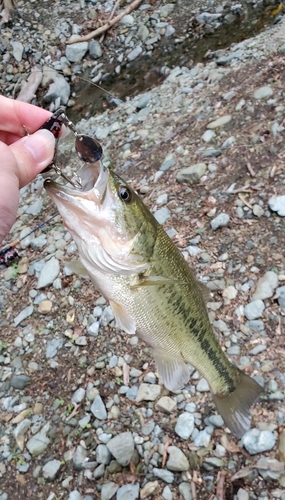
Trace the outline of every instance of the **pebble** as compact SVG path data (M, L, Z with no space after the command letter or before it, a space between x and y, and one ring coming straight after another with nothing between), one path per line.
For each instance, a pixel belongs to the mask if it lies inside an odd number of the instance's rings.
M272 432L265 430L264 431L254 428L248 431L243 435L242 439L242 443L248 452L252 455L270 450L274 448L276 441L276 437Z
M142 383L139 388L136 398L136 402L140 402L144 400L147 401L155 401L160 395L162 388L163 387L157 384L152 384Z
M225 115L209 123L207 126L208 129L213 129L224 126L225 125L230 122L232 118L231 115Z
M132 484L128 484L121 487L117 490L117 493L116 500L137 500L139 497L139 493L140 487L139 483L134 483Z
M95 417L96 418L97 418L100 420L105 420L107 417L107 411L102 399L100 395L96 395L94 399L91 407L91 411Z
M134 442L133 437L131 432L123 432L112 438L107 444L108 449L120 465L126 466L131 462L132 456L134 452Z
M192 500L192 496L191 487L189 483L187 482L181 482L178 487L179 491L181 494L184 500Z
M88 42L82 41L84 42L79 42L71 44L66 46L66 58L71 62L80 62L86 53L88 49Z
M221 227L223 227L227 226L230 220L230 219L229 215L225 213L221 213L212 220L210 224L211 224L212 229L215 230Z
M73 465L75 470L80 470L82 469L87 457L87 451L82 445L78 445L75 450L73 457Z
M72 398L72 403L76 403L76 404L80 403L84 400L86 391L85 390L84 388L79 388L73 393Z
M273 93L273 91L271 87L269 86L264 86L254 91L253 97L257 100L260 100L267 97L271 96Z
M154 475L162 480L167 483L171 484L174 480L174 475L172 472L165 469L161 469L154 467L152 471Z
M283 311L285 311L285 286L281 286L283 287L279 287L276 289L276 293L278 294L278 303L282 310Z
M29 317L33 314L34 309L32 305L31 305L29 306L28 306L19 313L14 319L14 325L17 326L23 321Z
M278 213L278 215L283 216L285 216L285 195L277 196L278 195L274 195L268 200L268 204L272 211L274 211Z
M164 490L163 488L162 496L164 500L173 500L172 492L171 491L169 487L170 486L165 486Z
M63 339L53 339L50 341L48 341L46 349L46 358L49 359L50 359L56 356L57 354L58 349L60 349L63 345Z
M275 272L271 271L267 271L258 281L256 286L256 290L252 296L252 300L263 300L267 298L269 298L273 296L274 292L278 285L278 276Z
M162 411L166 413L170 414L175 411L177 407L177 403L171 398L167 396L162 396L157 402L155 406L155 407L158 411Z
M67 500L83 500L81 495L79 491L78 490L74 490L70 492Z
M163 207L155 211L154 215L159 224L163 225L170 216L171 214L170 210L166 207Z
M205 163L199 163L182 169L177 172L176 177L177 182L181 183L185 182L191 185L199 183L201 177L206 173L207 169L207 167Z
M210 390L209 384L208 383L206 379L203 378L199 380L197 385L196 387L197 391L202 392L206 392Z
M111 500L116 493L119 487L118 484L117 484L113 482L109 482L102 485L101 496L101 500Z
M28 377L30 376L23 374L19 374L21 375L13 375L10 381L10 386L14 388L14 389L23 390L31 381L31 377Z
M185 413L180 414L177 420L176 426L175 427L175 431L177 435L183 439L189 439L194 429L194 421L195 419L192 413L187 412L183 412Z
M216 133L212 130L206 130L203 135L202 138L203 141L207 143L212 141L211 140L216 136Z
M209 446L211 439L211 433L207 431L209 430L206 428L198 433L195 437L194 442L195 446L201 447L205 447Z
M169 457L166 464L167 469L168 469L174 472L185 471L189 469L189 463L187 458L180 448L179 448L175 446L169 446L167 450Z
M32 456L37 456L43 453L47 448L50 442L50 440L47 436L48 430L49 432L50 424L48 423L43 426L41 430L29 439L26 446L29 452Z
M159 487L159 485L158 481L151 481L153 482L149 482L141 489L140 494L140 499L144 500L142 499L148 498L156 492Z
M131 52L130 51L127 57L129 61L132 61L138 57L142 52L142 47L140 46L135 47Z
M53 257L48 261L47 261L41 271L39 276L37 288L39 289L43 288L52 284L57 277L60 271L60 267L59 262L55 257Z
M52 305L53 305L51 301L49 300L42 300L39 304L38 311L39 313L44 315L50 313L52 309Z
M245 490L241 488L240 487L237 493L237 500L249 500L250 496L249 498L249 493Z
M92 58L93 59L97 59L101 57L103 53L100 43L96 40L91 40L89 44L89 53Z
M265 308L264 304L262 300L254 300L245 306L244 311L245 316L248 320L252 320L260 318Z
M48 462L44 465L42 470L43 476L46 479L51 480L49 481L54 481L62 465L60 460L57 460L55 459Z

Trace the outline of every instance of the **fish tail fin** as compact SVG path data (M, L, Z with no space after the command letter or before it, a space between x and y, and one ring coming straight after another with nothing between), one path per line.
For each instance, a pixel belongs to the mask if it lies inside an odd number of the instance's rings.
M217 394L213 394L213 399L219 413L222 417L226 425L236 437L242 438L242 436L250 427L251 422L250 407L256 400L263 391L263 388L253 379L243 372L239 370L239 382L234 391L223 397Z

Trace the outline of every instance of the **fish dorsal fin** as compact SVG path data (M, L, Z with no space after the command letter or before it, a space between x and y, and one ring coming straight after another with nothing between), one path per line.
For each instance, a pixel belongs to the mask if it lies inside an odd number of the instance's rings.
M84 266L81 261L77 260L73 260L65 263L66 266L69 270L78 275L85 278L90 278L90 277L85 267Z
M115 317L116 322L116 326L124 331L129 334L135 334L136 330L136 325L135 321L127 312L124 308L115 302L110 300L110 304Z
M156 365L157 371L161 380L167 389L171 391L175 391L179 390L187 384L189 380L191 372L193 371L193 367L190 365L185 363L182 358L172 358L165 356L164 352L155 349L153 353Z
M211 297L210 289L204 284L197 280L197 283L200 290L203 296L205 303L209 302L209 301Z

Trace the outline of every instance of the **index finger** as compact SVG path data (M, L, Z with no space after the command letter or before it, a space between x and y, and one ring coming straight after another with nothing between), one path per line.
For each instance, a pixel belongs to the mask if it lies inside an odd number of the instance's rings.
M51 112L30 104L0 96L0 130L22 137L26 135L26 133L32 133L39 129L47 119L51 116Z

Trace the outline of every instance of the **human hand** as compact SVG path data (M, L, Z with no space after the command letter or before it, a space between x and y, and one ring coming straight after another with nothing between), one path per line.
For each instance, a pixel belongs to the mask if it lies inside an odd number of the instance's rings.
M1 160L0 173L0 244L9 232L15 220L19 201L19 189L26 185L33 179L46 167L51 163L54 155L55 145L55 140L53 134L47 130L38 130L51 115L49 111L40 108L20 101L17 101L0 96L0 156ZM27 133L32 135L25 135Z

